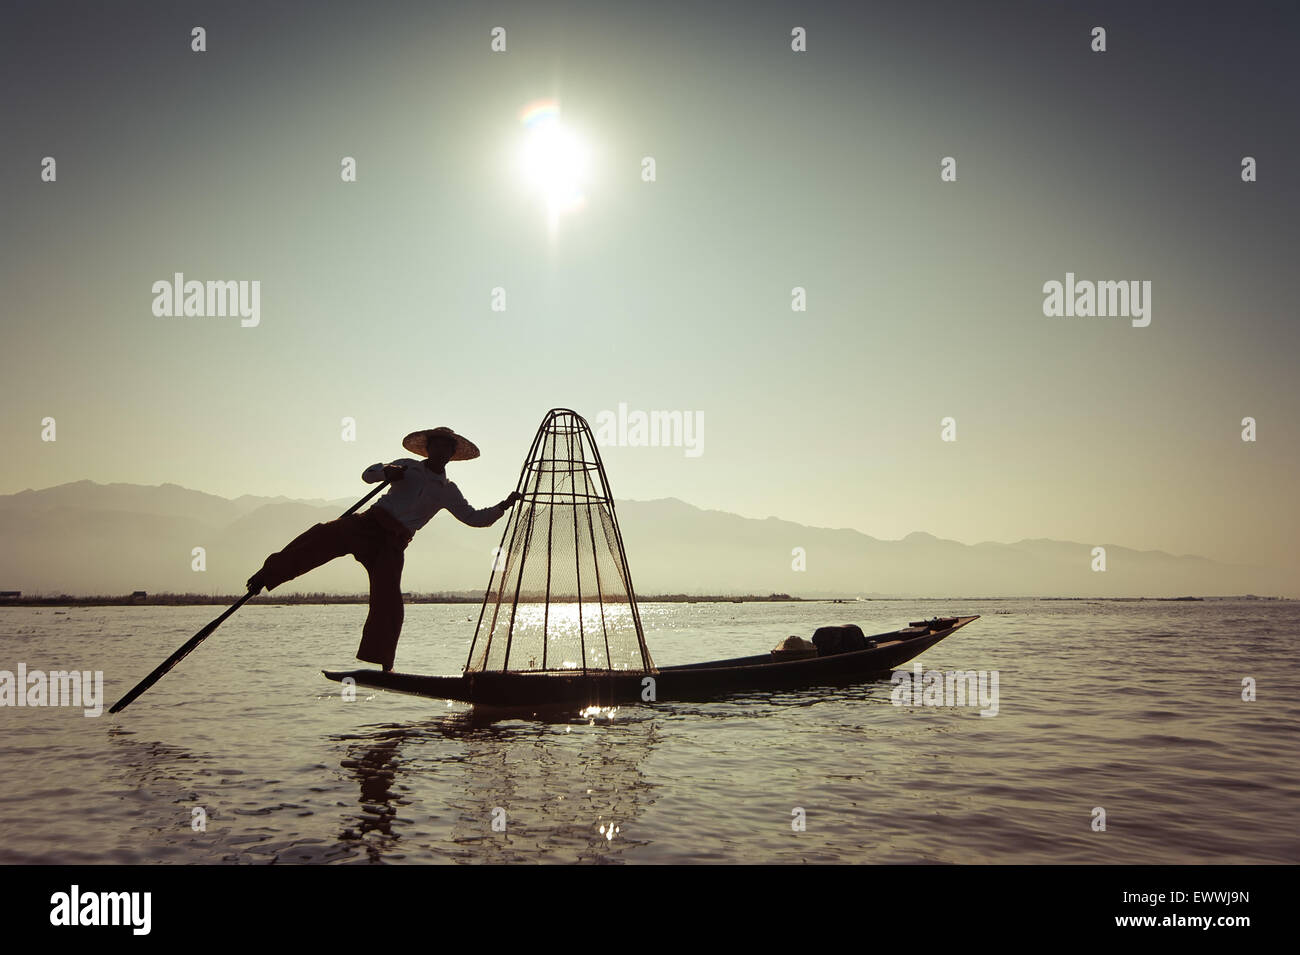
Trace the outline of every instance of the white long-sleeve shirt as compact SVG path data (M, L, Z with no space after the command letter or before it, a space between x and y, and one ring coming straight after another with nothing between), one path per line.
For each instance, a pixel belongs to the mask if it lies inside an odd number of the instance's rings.
M500 505L477 509L470 506L456 485L447 478L444 472L434 471L425 466L424 460L410 459L396 459L392 464L405 467L404 478L391 484L388 490L374 506L383 508L398 520L413 534L422 528L439 510L446 509L461 522L474 527L489 527L501 518L505 511ZM377 483L383 480L384 463L378 463L366 468L361 477L367 483Z

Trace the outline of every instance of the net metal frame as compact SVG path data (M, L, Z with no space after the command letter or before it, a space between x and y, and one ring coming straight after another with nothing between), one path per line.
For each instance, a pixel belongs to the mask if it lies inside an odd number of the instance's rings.
M513 507L498 548L464 671L468 672L528 672L547 673L656 672L646 642L608 477L588 421L568 408L549 410L534 438L515 487L522 499ZM521 603L535 603L523 589L525 574L539 557L534 548L545 547L545 584L540 633L541 661L531 659L528 666L511 666ZM577 603L577 634L581 665L556 666L549 657L551 641L551 604ZM616 666L611 645L611 624L606 612L606 603L627 604L640 665ZM555 531L558 514L571 510L573 539L572 579L576 584L576 601L552 590L555 572L565 575L569 566L556 567ZM594 602L599 608L599 632L588 633L585 611ZM607 554L614 562L618 580L601 579L601 558ZM498 640L506 641L499 666L492 663ZM594 582L594 599L584 599L584 572L589 586ZM584 568L584 544L590 542L590 567ZM545 533L538 533L538 514L544 510ZM627 634L622 629L615 635L616 643L627 643ZM604 666L590 664L593 653L604 660ZM526 639L533 643L539 638L534 631Z

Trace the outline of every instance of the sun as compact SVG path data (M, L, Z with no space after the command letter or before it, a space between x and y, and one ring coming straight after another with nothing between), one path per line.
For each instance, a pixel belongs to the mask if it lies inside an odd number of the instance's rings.
M559 105L556 100L540 100L526 106L520 113L520 119L525 128L518 159L521 176L529 188L543 202L549 234L554 238L562 215L577 211L585 205L584 185L590 172L590 150L580 136L561 121Z

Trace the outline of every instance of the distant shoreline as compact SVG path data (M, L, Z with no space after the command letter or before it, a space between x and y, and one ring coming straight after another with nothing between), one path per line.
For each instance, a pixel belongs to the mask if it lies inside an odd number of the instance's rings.
M1194 602L1239 600L1288 602L1294 598L1271 596L1235 595L1160 597L1058 597L1009 596L957 597L800 597L787 594L736 595L649 594L638 596L638 603L819 603L849 604L875 602L984 602L1018 600L1118 602ZM71 595L7 597L0 598L0 607L195 606L229 606L243 595L163 594L140 596L112 595L78 596ZM250 604L287 606L292 605L366 605L370 601L367 594L304 593L279 596L267 594L251 599ZM483 594L463 593L404 593L405 604L450 604L475 605L483 603ZM555 598L555 602L577 602L571 595Z

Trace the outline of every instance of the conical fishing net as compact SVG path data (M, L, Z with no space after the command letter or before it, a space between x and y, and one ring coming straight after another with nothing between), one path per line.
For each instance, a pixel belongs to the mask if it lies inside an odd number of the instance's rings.
M502 538L466 667L467 671L645 671L654 669L645 641L607 478L588 423L573 411L558 409L549 412L538 431L516 487L524 499L513 508Z

